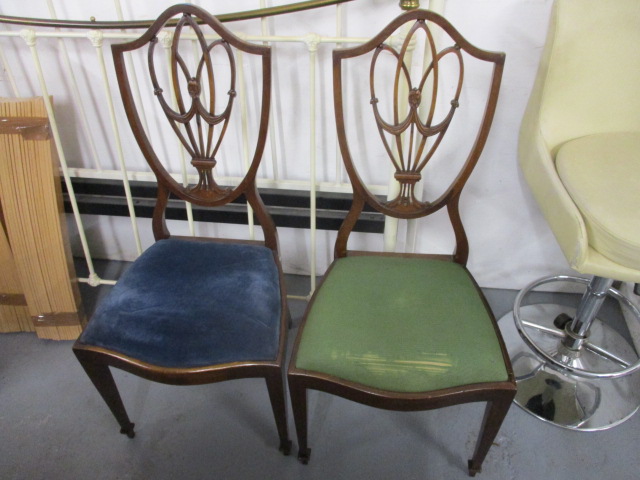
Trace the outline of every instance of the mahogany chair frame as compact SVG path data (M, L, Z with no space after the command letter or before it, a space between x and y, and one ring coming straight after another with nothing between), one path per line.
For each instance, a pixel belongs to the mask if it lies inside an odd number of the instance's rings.
M333 78L336 125L341 154L353 188L353 203L338 233L334 254L335 259L323 278L329 277L336 260L349 256L362 255L379 255L437 259L456 262L466 268L469 251L468 242L459 212L459 200L461 192L479 158L487 139L496 108L505 58L503 53L484 51L470 44L446 19L431 11L413 10L398 17L367 43L352 48L338 49L333 52ZM450 112L442 122L432 126L436 98L433 98L427 122L419 127L426 136L436 136L432 149L426 153L426 160L421 163L417 154L415 162L395 159L390 147L383 138L387 151L396 168L395 178L402 184L397 199L384 202L370 192L358 174L349 149L345 127L342 88L342 61L368 53L375 49L370 75L372 103L381 137L383 130L395 136L395 140L401 142L400 137L409 124L398 121L398 78L403 71L409 76L403 61L410 37L418 29L424 29L431 43L433 63L431 67L437 76L438 62L446 53L456 55L462 63L461 50L477 59L493 63L493 71L488 98L478 134L462 169L446 191L433 202L422 202L414 196L414 185L421 177L421 171L438 146L453 117L461 90L463 71L461 67L459 82ZM294 345L288 371L288 380L299 447L298 459L304 463L309 462L310 452L307 443L307 390L311 389L333 394L366 405L383 409L401 411L420 411L473 402L487 402L486 408L474 454L468 463L469 474L473 476L480 471L484 459L509 409L516 392L516 385L508 354L498 328L497 323L485 298L477 284L476 289L486 308L499 342L509 380L503 382L481 383L418 393L403 393L381 390L318 372L296 368L296 357L308 315L322 286L322 282L308 305ZM386 215L401 219L422 218L446 207L455 235L455 252L451 255L408 254L355 251L347 249L348 238L365 204ZM395 124L385 124L377 112L375 89L373 85L376 58L382 50L390 51L398 60L394 90ZM424 25L427 21L441 27L456 44L437 53L430 32ZM394 50L383 42L402 25L411 21L415 21L400 52ZM409 123L420 123L417 111L421 98L421 89L412 89L409 94ZM420 83L422 88L429 69Z
M230 32L214 17L201 8L187 4L167 8L140 38L132 42L112 45L116 74L127 117L138 145L158 180L157 202L153 214L152 227L156 241L170 237L164 216L170 194L178 198L201 206L214 207L225 205L243 195L251 207L264 233L264 241L236 240L172 236L172 238L192 238L196 241L211 241L263 245L271 249L279 274L281 305L278 352L274 361L238 362L191 368L169 368L156 366L113 351L76 342L72 349L84 369L120 425L122 433L133 439L135 426L129 419L109 367L117 368L152 381L174 385L200 385L242 378L265 378L280 441L280 449L285 455L289 453L291 445L287 431L285 386L283 380L288 326L290 322L282 269L279 257L277 234L275 224L262 201L256 185L256 174L263 154L268 128L271 85L271 47L248 43L238 38ZM235 95L235 66L232 47L245 53L261 57L262 77L262 89L259 131L252 162L243 180L234 188L221 187L214 181L213 170L216 163L214 157L225 134ZM191 164L199 171L199 183L195 186L184 186L174 180L162 164L150 142L137 111L128 79L124 53L144 47L149 43L149 67L156 95L173 129L192 158ZM163 98L163 92L158 84L153 63L153 50L158 41L157 35L168 20L181 13L183 17L178 21L171 53L172 79L179 111L174 111ZM231 87L227 106L222 114L216 116L213 112L214 92L210 90L210 111L200 102L201 75L208 74L209 88L213 90L213 71L209 51L218 45L227 51L231 68ZM188 71L178 52L179 35L184 25L191 27L196 34L202 53L196 76L189 78ZM178 83L178 73L184 74L187 79L191 105L187 108ZM221 38L208 44L196 22L209 26ZM213 126L223 123L222 132L216 145L212 140ZM197 133L188 123L196 117ZM184 125L187 137L179 130L179 122Z

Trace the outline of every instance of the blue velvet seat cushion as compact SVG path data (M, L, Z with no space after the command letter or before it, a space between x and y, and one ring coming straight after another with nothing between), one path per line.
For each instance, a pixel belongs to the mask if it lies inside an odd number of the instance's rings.
M275 360L278 351L281 310L281 299L278 270L271 250L263 246L192 241L177 239L160 240L145 251L123 275L105 299L101 302L80 338L81 343L106 348L154 365L179 368L197 367L235 362Z

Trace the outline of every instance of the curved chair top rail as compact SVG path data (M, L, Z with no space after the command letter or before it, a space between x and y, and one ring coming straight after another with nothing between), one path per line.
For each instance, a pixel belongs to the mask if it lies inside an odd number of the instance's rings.
M443 17L431 11L413 10L398 17L367 43L351 48L337 50L333 52L334 74L334 101L339 144L346 169L354 189L354 204L366 202L373 208L389 216L408 219L424 217L446 206L456 234L457 252L456 259L466 263L468 246L458 211L458 198L485 145L496 108L505 57L504 53L481 50L471 44ZM349 149L346 132L343 105L342 60L365 55L372 52L369 80L373 116L385 150L395 170L394 177L400 185L398 196L388 201L382 201L370 192L358 173ZM484 111L474 143L462 167L449 187L434 202L422 201L415 196L415 186L422 178L422 172L437 150L453 119L458 107L464 79L464 65L463 52L477 59L493 64L493 72ZM385 53L391 54L396 61L393 89L392 121L384 120L378 108L379 100L374 79L379 57ZM446 94L438 89L439 66L443 59L453 55L460 67L449 109L441 120L436 119L436 104L439 95ZM424 31L431 61L425 68L417 85L413 85L405 59L413 38L420 31ZM440 27L454 43L437 51L431 24ZM395 31L412 21L399 50L386 42ZM343 226L347 237L359 212L353 212ZM346 238L345 243L336 248L337 255L346 254ZM424 102L426 109L426 120L421 120L420 109ZM408 86L406 98L400 86L403 79ZM404 108L407 112L406 116L401 114Z
M36 27L87 29L137 29L148 28L153 24L154 20L116 21L96 21L93 17L90 21L74 20L66 20L20 17L5 15L0 15L0 23L6 24ZM348 2L353 0L308 0L284 5L232 13L217 15L216 17L221 23L259 18L291 13ZM177 22L169 22L167 26L173 26Z
M178 198L203 206L217 206L229 203L254 185L255 176L261 159L266 139L270 101L271 77L271 52L269 47L254 44L243 41L231 33L214 17L199 7L187 4L169 7L138 40L112 46L116 72L125 110L137 142L159 182ZM217 162L216 157L227 130L236 95L235 84L235 62L234 49L262 58L262 89L258 138L249 168L242 182L234 189L216 185L213 172ZM149 73L156 98L171 127L190 156L192 165L198 172L199 180L196 186L184 186L175 180L166 169L150 142L137 111L127 73L123 53L147 47ZM175 97L176 110L171 105L172 99L168 98L158 79L154 58L154 51L158 43L158 34L168 21L177 14L182 15L175 27L170 53L170 80ZM216 84L211 54L214 49L222 49L227 55L230 74L230 88L227 93L227 103L221 110L216 104ZM179 50L180 37L185 27L190 27L195 35L200 55L195 71L191 73ZM209 42L205 37L197 20L210 27L220 37ZM206 106L200 97L205 79L208 97ZM188 97L180 86L180 75L186 81Z

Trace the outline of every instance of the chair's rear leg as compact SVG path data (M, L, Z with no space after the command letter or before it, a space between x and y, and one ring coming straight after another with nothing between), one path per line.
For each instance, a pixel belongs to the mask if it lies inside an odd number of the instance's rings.
M277 373L270 375L265 378L273 411L280 440L279 450L285 455L289 455L291 448L291 442L288 436L287 420L286 399L282 371L278 370Z
M286 310L287 326L290 331L293 327L293 319L288 303L286 305Z
M307 389L299 384L295 379L295 377L289 376L289 386L295 425L299 448L298 453L298 460L304 464L309 462L311 450L307 446Z
M507 414L515 395L515 390L505 394L500 398L487 402L487 404L478 439L473 457L468 463L469 475L473 477L477 473L481 472L482 464Z
M108 365L85 359L83 356L76 353L79 361L85 371L118 422L121 428L120 432L130 438L134 438L135 434L134 429L134 424L130 421Z

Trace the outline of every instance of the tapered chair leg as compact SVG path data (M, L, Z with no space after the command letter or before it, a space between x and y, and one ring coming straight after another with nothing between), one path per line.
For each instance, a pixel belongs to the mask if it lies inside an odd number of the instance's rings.
M279 450L285 455L289 455L292 444L288 436L287 420L286 399L282 371L276 373L265 378L272 407L280 440Z
M308 464L310 457L311 450L307 446L307 389L298 385L298 383L290 377L289 384L292 406L299 448L298 453L298 460L304 464Z
M293 327L293 319L289 305L287 303L286 308L286 310L287 326L290 331Z
M75 352L78 359L83 368L109 408L119 424L121 428L120 432L130 438L134 438L135 434L134 429L134 424L130 421L116 385L108 365L88 360L81 355Z
M487 404L476 447L473 457L468 463L469 475L473 477L476 474L481 472L482 464L507 414L515 395L515 391L508 393L501 398L487 402Z

